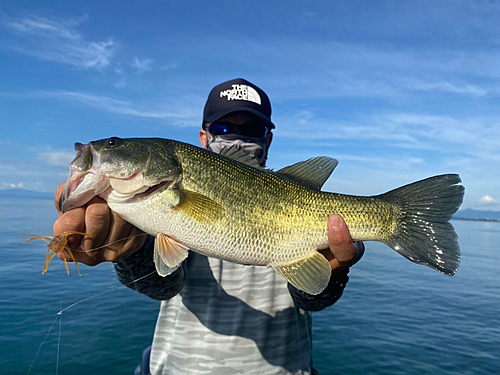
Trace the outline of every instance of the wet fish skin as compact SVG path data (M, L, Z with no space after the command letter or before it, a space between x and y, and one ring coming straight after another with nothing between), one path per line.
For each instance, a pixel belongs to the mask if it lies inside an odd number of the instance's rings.
M336 160L325 157L315 158L275 172L260 169L192 145L167 139L149 138L122 139L114 137L83 145L76 144L77 156L71 165L71 173L61 199L63 211L83 205L95 195L103 196L111 209L135 226L156 237L155 246L155 261L159 274L167 275L174 271L187 256L189 250L237 263L269 266L298 288L312 294L319 294L328 283L331 272L329 262L317 251L328 247L326 220L330 214L337 213L343 217L354 241L381 241L412 261L426 265L451 276L459 269L460 253L456 234L449 220L462 202L464 190L458 175L451 174L432 177L377 196L366 197L324 192L318 190L336 166ZM234 153L233 157L242 160L242 154Z

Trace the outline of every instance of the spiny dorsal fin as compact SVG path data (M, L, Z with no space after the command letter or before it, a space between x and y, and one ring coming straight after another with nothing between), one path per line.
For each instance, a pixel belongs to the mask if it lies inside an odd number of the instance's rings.
M327 259L319 252L316 251L307 257L292 263L284 265L273 266L274 271L282 276L295 287L309 294L316 295L320 293L325 289L329 282L331 274L331 266Z
M179 195L179 202L175 208L177 209L201 224L207 224L219 220L224 216L225 210L222 205L206 196L189 190L178 188L173 188Z
M176 241L171 237L163 233L158 233L155 240L154 249L154 261L157 272L160 276L164 277L173 273L188 256L188 248Z
M256 158L254 158L240 149L233 145L229 147L225 147L220 151L219 155L227 157L240 162L259 169L265 169L261 166Z
M320 190L335 168L339 164L336 159L324 156L316 157L280 169L277 173L307 186L316 190Z

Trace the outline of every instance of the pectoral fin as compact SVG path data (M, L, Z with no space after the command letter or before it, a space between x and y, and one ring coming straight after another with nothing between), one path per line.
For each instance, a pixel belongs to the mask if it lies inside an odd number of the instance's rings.
M179 202L176 208L188 216L200 223L205 224L220 220L223 216L225 211L223 206L217 202L201 194L187 190L178 188L177 191L179 195Z
M156 237L154 248L154 260L157 272L161 276L167 276L174 272L187 257L189 249L172 238L160 232Z
M327 259L320 252L315 252L315 253L296 262L284 265L273 266L274 271L282 276L295 287L309 294L316 295L322 292L329 283L331 272L331 267Z

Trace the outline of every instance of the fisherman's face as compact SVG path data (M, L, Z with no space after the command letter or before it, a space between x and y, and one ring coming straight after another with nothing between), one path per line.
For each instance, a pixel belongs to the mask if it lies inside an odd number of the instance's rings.
M273 134L268 130L260 118L248 112L236 112L225 116L218 120L216 123L224 125L225 124L229 124L235 126L236 130L235 134L240 134L243 136L247 136L252 134L256 135L260 132L267 137L267 147L269 147L272 141ZM205 124L205 129L200 130L199 134L201 146L204 148L206 147L207 139L212 139L213 136L207 128L212 124L211 123Z

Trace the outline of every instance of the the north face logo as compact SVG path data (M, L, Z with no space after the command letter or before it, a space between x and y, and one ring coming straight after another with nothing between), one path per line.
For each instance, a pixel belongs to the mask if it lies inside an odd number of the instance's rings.
M261 105L261 100L260 96L257 91L253 88L249 86L241 84L234 84L231 89L226 90L220 92L220 97L227 97L228 100L244 100L253 102L257 104Z

